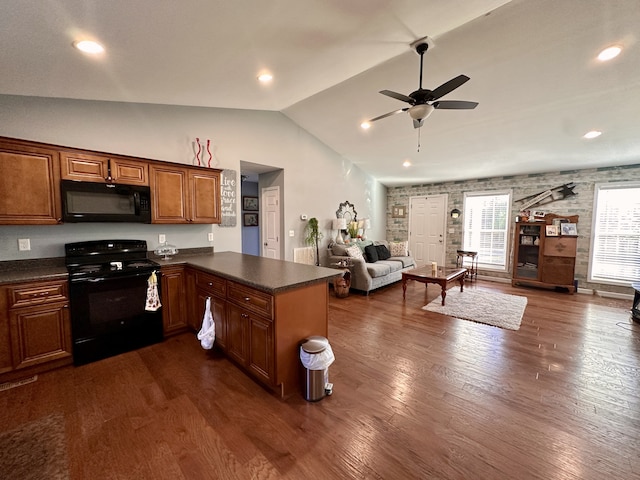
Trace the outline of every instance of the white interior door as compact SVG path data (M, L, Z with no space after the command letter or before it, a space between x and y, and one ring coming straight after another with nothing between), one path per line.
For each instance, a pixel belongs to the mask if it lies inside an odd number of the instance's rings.
M269 258L280 259L280 203L279 199L280 195L280 190L277 186L262 189L261 200L262 209L261 222L262 225L261 230L263 247L262 248L262 256Z
M445 245L446 211L447 195L435 195L426 197L415 197L410 199L409 216L409 248L418 267L435 261L440 265L445 265Z

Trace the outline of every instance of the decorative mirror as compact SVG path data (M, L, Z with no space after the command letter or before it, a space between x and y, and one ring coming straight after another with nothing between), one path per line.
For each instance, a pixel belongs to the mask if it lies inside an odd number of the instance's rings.
M355 210L354 205L348 201L340 203L339 208L336 212L337 218L344 218L347 224L353 221L357 221L357 213Z

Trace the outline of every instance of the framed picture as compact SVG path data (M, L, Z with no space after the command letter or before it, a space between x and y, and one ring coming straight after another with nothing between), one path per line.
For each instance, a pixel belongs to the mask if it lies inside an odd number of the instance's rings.
M545 218L546 212L545 211L541 211L537 210L539 211L533 211L533 217L538 220L541 220Z
M569 223L569 220L564 218L555 218L552 220L552 224L558 226L559 226L564 223Z
M577 224L573 223L562 223L561 226L561 234L564 235L568 235L577 236Z
M559 236L559 229L558 225L546 225L546 236Z
M250 211L258 211L258 197L248 196L243 196L243 210Z
M258 214L256 213L244 213L244 217L243 215L244 221L244 226L258 226Z
M405 218L407 215L407 210L406 206L393 206L392 209L392 218Z

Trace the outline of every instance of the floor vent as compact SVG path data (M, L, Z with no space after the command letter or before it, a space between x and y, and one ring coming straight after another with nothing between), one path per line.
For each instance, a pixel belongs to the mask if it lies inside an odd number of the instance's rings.
M34 376L22 379L12 382L8 382L0 384L0 391L4 391L7 390L24 385L37 381L38 376L34 374Z

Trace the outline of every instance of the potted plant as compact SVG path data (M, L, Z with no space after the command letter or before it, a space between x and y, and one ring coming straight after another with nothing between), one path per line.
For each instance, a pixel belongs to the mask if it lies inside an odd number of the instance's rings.
M310 218L306 227L306 236L305 241L307 245L314 246L315 244L316 252L316 266L320 266L319 257L319 241L323 238L323 234L319 231L319 227L317 218L313 217Z

